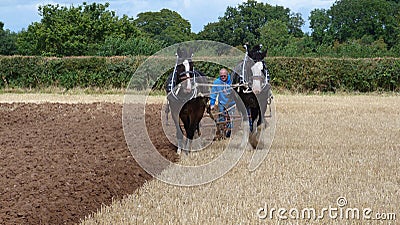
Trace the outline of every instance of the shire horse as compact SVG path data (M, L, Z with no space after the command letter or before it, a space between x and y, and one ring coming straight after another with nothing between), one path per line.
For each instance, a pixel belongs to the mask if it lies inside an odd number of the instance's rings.
M260 139L260 134L262 130L262 125L266 126L265 114L268 105L270 105L273 98L269 81L269 74L264 59L267 55L267 51L261 51L262 45L254 46L251 50L248 44L244 45L246 52L243 61L236 66L233 72L233 76L232 87L238 95L232 95L236 103L238 111L241 113L244 126L243 127L244 132L241 147L245 147L247 138L254 149L256 149Z
M192 149L192 141L195 137L196 133L199 137L201 135L199 123L203 117L205 111L208 106L208 86L198 84L207 83L206 76L201 72L194 70L193 62L192 60L193 50L178 47L176 54L177 58L173 73L168 78L166 88L168 104L166 110L166 116L168 116L169 109L176 129L177 144L178 146L177 153L180 154L182 149L187 150L186 155ZM183 131L180 125L180 120L182 121L186 137L186 143L184 147L183 143Z

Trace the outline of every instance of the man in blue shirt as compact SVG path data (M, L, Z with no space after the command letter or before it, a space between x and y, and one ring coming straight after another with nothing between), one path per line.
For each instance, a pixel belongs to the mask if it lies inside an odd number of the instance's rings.
M222 68L219 73L219 77L213 82L213 86L211 90L210 99L210 105L211 109L214 109L216 100L218 99L218 107L219 117L218 121L221 122L225 121L230 118L231 120L235 110L234 109L235 102L232 97L230 92L234 92L230 85L232 84L231 77L226 68ZM225 136L229 138L231 134L231 130L233 126L233 122L227 122L226 125L227 131Z

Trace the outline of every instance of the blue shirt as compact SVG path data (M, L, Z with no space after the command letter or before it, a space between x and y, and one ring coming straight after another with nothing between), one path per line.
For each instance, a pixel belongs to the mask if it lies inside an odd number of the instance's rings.
M217 86L212 86L210 97L210 105L214 105L218 95L218 102L223 105L229 107L235 104L234 100L232 99L230 95L233 90L230 85L232 84L232 82L230 74L228 74L227 81L225 82L220 79L220 77L219 77L212 83Z

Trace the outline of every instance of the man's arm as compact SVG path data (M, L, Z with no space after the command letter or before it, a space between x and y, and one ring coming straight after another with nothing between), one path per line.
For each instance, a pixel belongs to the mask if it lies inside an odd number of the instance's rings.
M219 91L217 90L219 90L218 86L212 86L211 90L210 99L210 108L213 109L217 98L219 93ZM218 84L217 81L214 81L213 84Z

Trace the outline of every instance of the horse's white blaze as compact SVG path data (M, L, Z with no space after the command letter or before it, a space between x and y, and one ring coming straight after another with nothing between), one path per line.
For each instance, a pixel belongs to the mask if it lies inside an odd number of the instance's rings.
M178 84L178 87L175 92L175 95L178 95L179 92L181 87L181 84Z
M251 68L253 76L261 76L262 74L263 65L262 62L258 62L254 64Z
M253 76L253 83L252 90L257 94L261 92L261 79L263 66L262 62L259 62L255 63L251 68Z
M255 79L254 81L253 79L253 84L252 88L255 94L257 94L261 92L261 81L259 79Z
M186 86L186 90L189 91L192 89L190 79L190 74L188 73L186 73L186 75L188 79L185 81L187 82ZM190 71L190 67L189 62L186 58L186 60L184 60L182 64L184 65L185 69L186 72Z

